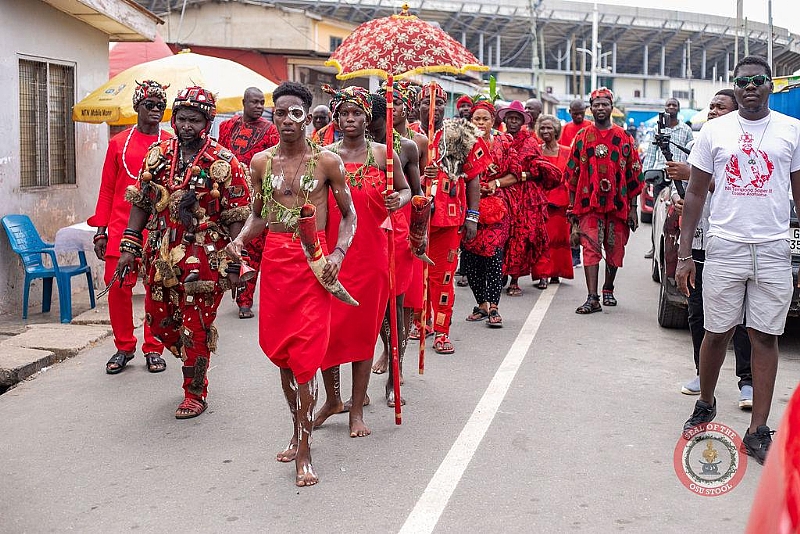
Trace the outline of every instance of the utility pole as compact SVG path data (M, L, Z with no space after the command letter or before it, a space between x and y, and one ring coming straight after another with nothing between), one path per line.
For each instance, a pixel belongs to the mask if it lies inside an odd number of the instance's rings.
M768 0L768 20L769 36L767 52L767 60L770 66L770 68L774 70L773 61L773 41L774 37L773 28L772 5L772 0Z
M591 61L591 83L590 92L597 89L597 74L599 54L598 31L598 9L596 1L593 8L592 35L592 52L590 53Z
M530 17L531 21L532 71L533 77L532 84L536 87L537 93L536 97L541 99L541 94L543 90L543 85L542 72L539 54L539 42L537 28L537 10L543 0L529 0Z
M735 39L734 48L734 65L738 64L739 58L739 38L741 26L741 21L743 17L743 0L737 0L736 17Z

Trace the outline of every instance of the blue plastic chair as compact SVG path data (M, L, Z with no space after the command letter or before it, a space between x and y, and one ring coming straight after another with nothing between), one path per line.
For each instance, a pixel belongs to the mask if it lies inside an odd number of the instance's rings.
M2 224L6 231L12 250L21 257L25 270L23 301L23 319L27 319L30 283L40 277L43 281L42 312L50 312L53 280L55 278L59 294L60 320L64 324L72 321L71 278L85 273L87 278L91 308L95 308L95 297L91 269L87 262L84 250L78 252L79 264L63 266L58 264L53 243L44 243L28 215L8 215L2 218ZM43 261L45 255L50 257L51 267L46 266Z

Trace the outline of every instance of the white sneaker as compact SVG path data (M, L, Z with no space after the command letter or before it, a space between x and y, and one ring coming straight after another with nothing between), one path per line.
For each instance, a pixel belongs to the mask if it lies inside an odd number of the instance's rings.
M700 395L700 383L699 376L696 376L692 381L684 385L681 389L681 393L688 395Z
M753 403L753 389L751 385L746 385L741 388L739 402L739 407L742 409L752 409Z

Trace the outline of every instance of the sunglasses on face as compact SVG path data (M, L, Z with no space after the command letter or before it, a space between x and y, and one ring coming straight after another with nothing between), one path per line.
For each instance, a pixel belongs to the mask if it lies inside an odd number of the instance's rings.
M157 109L160 111L164 111L166 108L166 103L162 102L143 101L145 102L141 103L143 104L145 108L149 111L152 111L153 109Z
M758 87L763 85L767 82L772 80L767 75L761 74L762 75L748 76L742 76L734 78L733 83L738 87L743 89L747 87L751 82L754 86Z

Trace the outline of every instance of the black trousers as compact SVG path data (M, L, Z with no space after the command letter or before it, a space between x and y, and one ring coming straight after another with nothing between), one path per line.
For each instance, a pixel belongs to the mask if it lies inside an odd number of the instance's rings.
M467 277L471 289L478 305L487 302L498 305L502 289L502 278L503 250L499 249L492 257L481 256L463 249L461 255L461 273Z
M704 251L695 249L691 252L695 261L696 272L694 289L690 286L690 294L688 300L688 321L693 344L695 366L699 373L699 363L700 347L705 334L702 289L702 283L703 263L705 259ZM736 374L739 378L739 389L746 384L752 386L751 355L752 348L746 328L742 325L738 325L735 329L733 337L733 345L736 362Z

